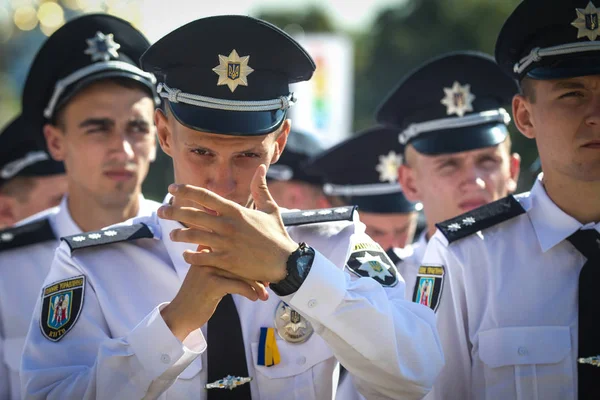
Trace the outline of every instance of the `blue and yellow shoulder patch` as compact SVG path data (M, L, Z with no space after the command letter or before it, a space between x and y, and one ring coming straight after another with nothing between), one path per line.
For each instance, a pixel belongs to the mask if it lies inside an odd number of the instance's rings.
M292 226L326 222L347 221L353 221L353 215L357 208L357 206L346 206L344 207L340 207L319 209L298 211L284 212L281 215L285 226Z
M150 228L146 224L140 223L138 224L118 226L102 230L78 234L61 238L61 240L67 243L71 251L103 245L140 239L145 238L153 238L154 236Z
M57 238L52 228L48 218L44 218L23 225L0 230L0 251L15 249L21 247L43 242L48 241L55 241Z
M435 225L444 235L450 243L513 218L526 212L519 202L511 195L461 215Z

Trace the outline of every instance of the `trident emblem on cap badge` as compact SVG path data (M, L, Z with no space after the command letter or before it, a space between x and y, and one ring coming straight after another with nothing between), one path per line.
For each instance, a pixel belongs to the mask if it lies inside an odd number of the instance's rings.
M117 59L118 55L117 50L122 46L114 41L114 34L108 34L106 35L98 31L94 37L86 40L88 47L83 53L86 54L91 55L92 61L108 61L112 58Z
M219 77L217 84L218 86L227 85L233 93L238 86L248 86L247 76L255 70L248 66L249 56L240 57L235 49L227 56L219 55L219 65L212 69Z
M464 116L466 112L473 111L472 103L476 97L470 92L470 85L466 83L463 87L459 82L455 81L451 88L443 88L445 96L440 102L447 107L447 115L457 114L460 117Z
M600 34L600 12L590 0L585 9L576 8L577 18L570 24L578 29L577 38L587 37L589 40L594 41Z

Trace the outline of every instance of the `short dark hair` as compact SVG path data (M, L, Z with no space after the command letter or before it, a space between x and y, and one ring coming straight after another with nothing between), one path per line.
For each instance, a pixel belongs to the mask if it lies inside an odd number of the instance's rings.
M525 77L521 80L520 85L521 95L525 97L529 102L533 103L536 101L534 80L533 79L528 77Z

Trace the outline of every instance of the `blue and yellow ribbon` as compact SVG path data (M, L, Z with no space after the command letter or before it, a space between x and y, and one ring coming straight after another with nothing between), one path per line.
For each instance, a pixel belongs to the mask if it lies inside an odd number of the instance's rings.
M257 364L263 366L271 367L280 363L280 356L276 342L274 328L270 328L262 327L261 330L259 343L258 350L258 357Z

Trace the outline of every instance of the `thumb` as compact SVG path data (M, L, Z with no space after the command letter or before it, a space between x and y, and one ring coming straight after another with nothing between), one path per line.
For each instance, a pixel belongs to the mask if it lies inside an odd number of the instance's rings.
M278 207L276 203L269 192L266 180L266 175L267 167L262 163L256 170L251 183L251 191L254 202L258 210L268 213L272 213L277 211Z

